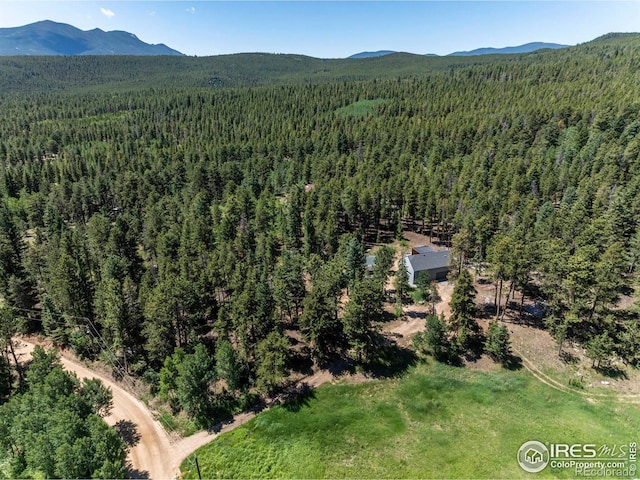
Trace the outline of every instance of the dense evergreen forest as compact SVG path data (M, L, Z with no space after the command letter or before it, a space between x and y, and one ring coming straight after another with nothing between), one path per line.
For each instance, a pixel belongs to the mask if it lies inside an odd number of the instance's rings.
M178 69L154 67L155 75L141 76L155 60L129 58L110 76L96 76L119 61L107 58L5 59L0 102L0 294L8 311L2 329L5 342L18 329L41 332L80 355L99 358L146 381L159 397L206 425L220 412L250 404L256 392L268 394L279 388L289 369L349 356L359 362L375 356L380 346L374 323L382 314L383 286L388 277L390 252L381 255L372 279L364 275L364 248L406 229L422 232L450 247L458 264L489 270L501 289L516 289L546 302L547 326L557 338L583 342L602 356L640 364L640 334L636 313L615 307L620 294L633 291L640 252L640 36L612 35L571 49L520 56L445 61L404 56L336 63L321 80L297 71L288 76L271 74L296 59L265 55L258 64L276 67L250 71L251 86L226 86L228 75L210 70L211 59L164 59L198 65L181 76ZM43 92L49 78L57 86L66 75L77 78L69 88ZM249 71L253 63L243 64L241 55L231 73ZM300 331L301 342L294 346L286 331ZM440 62L438 69L421 66L428 61Z
M53 90L103 92L136 90L141 88L194 87L220 88L237 87L252 87L279 84L356 81L391 78L404 78L488 63L506 63L517 62L520 57L498 55L478 57L428 57L412 54L400 53L379 58L361 59L324 59L288 54L248 53L197 58L193 57L156 57L110 56L94 57L88 56L66 57L0 57L0 93L12 91L35 91L44 92Z

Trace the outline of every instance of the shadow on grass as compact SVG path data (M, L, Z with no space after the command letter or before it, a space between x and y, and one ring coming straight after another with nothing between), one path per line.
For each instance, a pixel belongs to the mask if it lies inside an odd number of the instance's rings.
M628 380L628 376L626 371L620 367L614 366L599 366L594 368L597 372L604 376L614 379L619 379Z
M368 228L365 232L364 236L365 246L367 249L371 248L376 245L381 244L389 244L393 242L394 238L395 232L391 230L380 228Z
M362 364L363 370L374 378L392 378L402 376L410 367L415 365L417 361L417 357L414 351L400 346L381 335L379 340L382 345L376 351L376 355Z
M476 307L476 318L486 320L490 320L495 317L496 307L492 304L484 304Z
M562 350L559 355L560 358L563 363L568 364L576 364L579 362L579 358L575 355L570 352L563 350Z
M406 316L413 319L417 318L422 319L426 318L427 314L426 312L412 311L408 311L410 312L406 312L405 315Z
M117 433L129 448L135 446L140 442L141 437L137 430L136 425L129 420L121 420L115 423L114 427Z
M472 336L466 349L462 355L466 362L477 362L482 356L484 352L484 348L483 343L484 336L479 335Z
M288 364L292 371L298 372L304 375L309 375L313 373L313 362L310 357L305 348L305 351L301 352L294 351L289 360Z
M633 296L634 293L634 289L628 286L623 286L621 289L621 293L624 295L629 296Z
M473 322L463 337L462 344L458 346L458 353L455 348L451 353L455 356L456 352L460 356L467 362L477 362L482 356L484 352L484 346L486 338L482 330L476 322ZM456 341L460 341L457 338Z
M389 323L394 321L398 319L398 318L393 312L385 311L387 310L383 311L382 318L380 319L380 323ZM386 301L390 303L394 302L394 298L388 296Z
M258 394L243 394L240 398L236 398L231 395L222 399L216 404L212 404L209 409L206 417L203 421L204 425L208 425L207 428L208 433L219 433L225 425L233 423L236 414L242 412L252 412L257 414L267 408L265 401Z
M291 412L299 412L303 408L309 406L310 400L317 398L314 391L308 384L302 384L293 391L289 393L289 398L285 398L284 401L283 408Z
M524 367L523 366L522 358L518 356L511 354L510 354L506 361L502 363L503 367L509 370L514 371L520 370Z
M234 419L233 415L227 412L224 412L224 416L218 417L223 419L207 428L207 432L211 434L217 434L221 432L222 428L226 425L233 423Z
M355 366L353 360L348 358L342 358L333 362L325 368L331 373L332 376L336 377L341 375L355 372Z

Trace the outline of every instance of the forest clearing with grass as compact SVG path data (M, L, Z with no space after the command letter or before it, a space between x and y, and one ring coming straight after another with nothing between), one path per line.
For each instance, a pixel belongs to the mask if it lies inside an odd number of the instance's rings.
M516 460L518 448L526 441L537 440L544 442L625 444L637 439L637 426L640 421L640 405L628 405L613 399L595 400L576 394L560 392L538 381L525 370L516 371L502 370L487 372L449 366L430 361L413 366L400 378L375 380L357 385L341 384L323 386L287 405L275 407L196 452L203 478L519 478L524 474ZM538 475L542 478L574 478L575 473L548 470ZM198 478L197 473L186 461L181 468L185 478Z

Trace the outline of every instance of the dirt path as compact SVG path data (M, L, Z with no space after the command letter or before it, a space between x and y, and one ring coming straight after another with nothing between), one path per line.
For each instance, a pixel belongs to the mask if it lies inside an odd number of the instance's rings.
M130 437L136 440L129 450L128 459L131 463L130 476L137 478L172 479L177 476L179 463L176 463L176 455L181 451L171 444L168 434L154 418L144 404L110 379L69 358L62 356L61 363L66 370L74 373L80 378L99 378L113 392L113 408L111 414L104 420L109 424L127 426L131 431ZM23 339L18 339L16 352L20 363L28 360L35 345Z
M614 399L622 403L629 404L640 404L640 397L635 394L620 394L614 395L603 393L591 392L587 392L571 388L554 379L547 375L535 366L532 361L525 356L516 348L512 346L512 350L517 356L521 358L523 367L539 381L550 387L565 393L572 393L580 395L593 402L593 397L605 399Z
M427 315L431 313L431 306L428 302L422 305L412 304L403 306L403 311L404 317L387 323L382 331L394 337L398 344L403 346L407 344L411 335L424 330L426 326L425 321ZM438 292L441 298L440 302L436 303L435 307L437 315L444 314L446 319L450 314L450 309L449 305L453 288L453 283L446 281L437 283Z

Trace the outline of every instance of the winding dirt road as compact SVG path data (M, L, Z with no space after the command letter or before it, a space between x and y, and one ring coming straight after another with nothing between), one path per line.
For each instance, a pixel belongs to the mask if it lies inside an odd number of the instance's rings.
M172 479L177 476L179 463L175 458L178 452L170 441L169 435L153 417L145 405L124 389L105 376L89 369L81 364L63 356L61 360L63 366L66 370L74 373L80 378L99 378L113 392L113 408L110 415L104 419L108 424L126 428L129 432L128 436L134 440L129 452L128 459L131 464L130 475L135 478ZM21 363L29 359L35 345L23 339L16 339L16 352Z
M124 432L123 437L130 442L128 460L130 464L129 475L133 478L148 478L156 480L170 480L180 477L180 464L197 449L207 444L218 436L243 424L255 417L257 412L249 411L237 415L214 433L205 430L188 437L175 441L153 416L144 404L111 379L101 373L91 370L73 359L63 356L60 361L66 370L74 373L80 378L98 378L113 392L113 407L111 413L104 421ZM22 337L14 340L18 360L21 364L29 360L35 345ZM303 379L298 383L313 388L331 380L333 376L327 371L321 371Z

